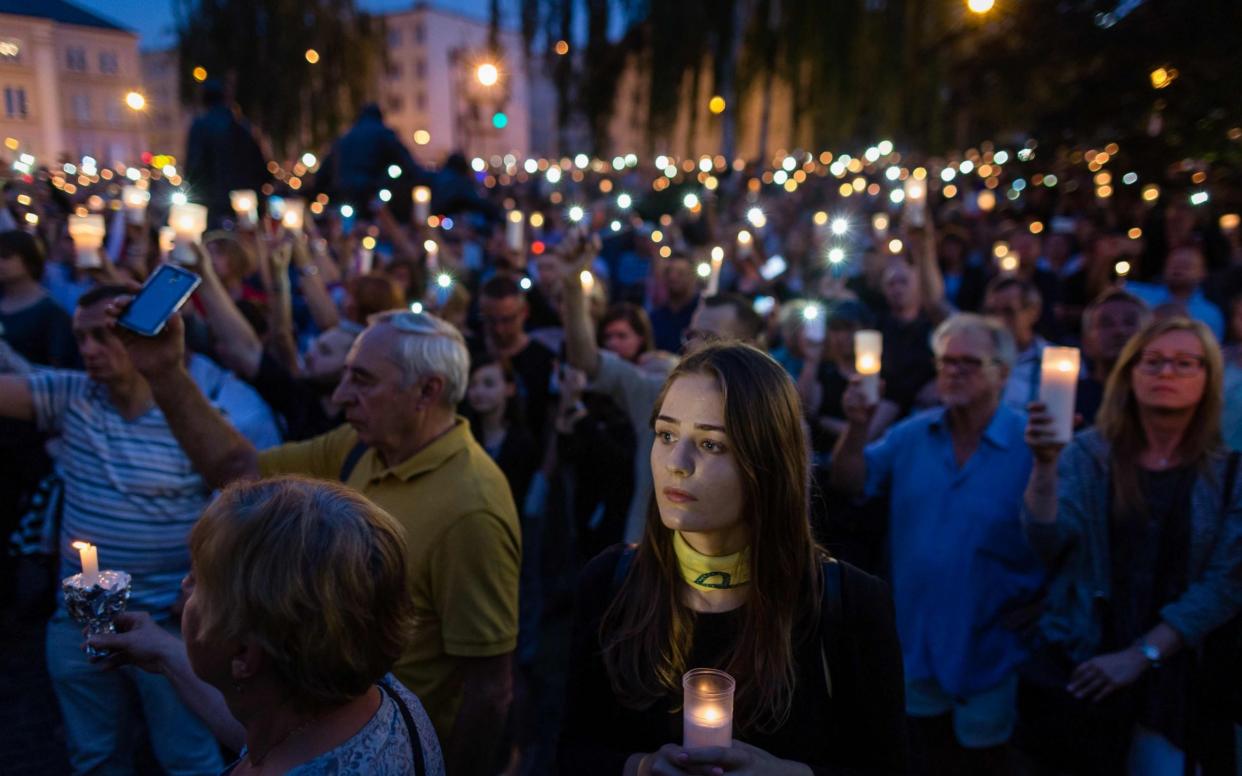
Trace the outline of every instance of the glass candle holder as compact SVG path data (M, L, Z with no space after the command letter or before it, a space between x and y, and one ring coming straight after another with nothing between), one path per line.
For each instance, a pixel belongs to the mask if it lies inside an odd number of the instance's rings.
M728 673L713 669L694 669L683 675L683 746L687 748L718 747L731 747L735 680Z

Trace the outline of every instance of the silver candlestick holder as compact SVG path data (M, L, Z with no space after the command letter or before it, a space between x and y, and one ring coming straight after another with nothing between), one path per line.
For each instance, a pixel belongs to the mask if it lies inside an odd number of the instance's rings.
M95 580L89 582L81 573L62 579L62 588L67 609L74 620L86 626L89 636L111 633L115 633L114 617L125 610L131 589L131 578L128 572L105 570L99 572ZM105 650L96 649L88 644L85 649L88 656L95 658L106 657L109 653Z

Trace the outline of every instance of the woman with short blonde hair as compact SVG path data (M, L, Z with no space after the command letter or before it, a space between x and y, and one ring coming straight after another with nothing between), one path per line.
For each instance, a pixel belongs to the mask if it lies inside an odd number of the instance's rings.
M336 484L293 477L230 485L204 513L190 534L191 572L183 586L188 594L182 620L183 644L138 613L119 617L120 634L93 638L92 644L114 652L108 665L130 662L167 675L188 705L205 720L226 746L241 751L241 758L226 772L237 775L260 772L376 774L443 774L440 750L432 725L417 698L387 673L405 648L414 624L413 602L408 587L406 542L399 523L360 494Z

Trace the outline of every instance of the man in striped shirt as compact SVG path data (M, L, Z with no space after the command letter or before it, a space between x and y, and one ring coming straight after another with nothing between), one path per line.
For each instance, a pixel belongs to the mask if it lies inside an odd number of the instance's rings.
M83 294L72 323L87 373L52 370L0 377L0 415L35 421L42 431L60 434L63 444L57 467L65 482L61 533L61 578L80 571L78 553L69 545L82 539L98 546L101 567L126 571L132 575L131 607L150 612L168 628L177 629L173 608L179 601L180 581L189 569L187 535L211 493L175 440L143 377L134 368L121 341L107 323L105 312L108 302L128 289L102 286ZM179 774L218 773L222 767L219 750L207 728L178 700L167 680L129 666L110 673L90 664L81 648L82 628L68 617L62 602L48 627L47 650L49 670L65 721L71 761L75 772L132 770L133 727L145 718L153 751L166 772ZM134 697L141 703L141 718L133 706Z

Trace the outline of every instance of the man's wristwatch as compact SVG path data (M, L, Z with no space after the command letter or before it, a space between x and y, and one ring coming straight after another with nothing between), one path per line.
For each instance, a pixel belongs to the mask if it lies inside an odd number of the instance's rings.
M1148 663L1150 668L1156 669L1161 666L1162 655L1158 647L1149 643L1144 639L1139 639L1135 645Z

